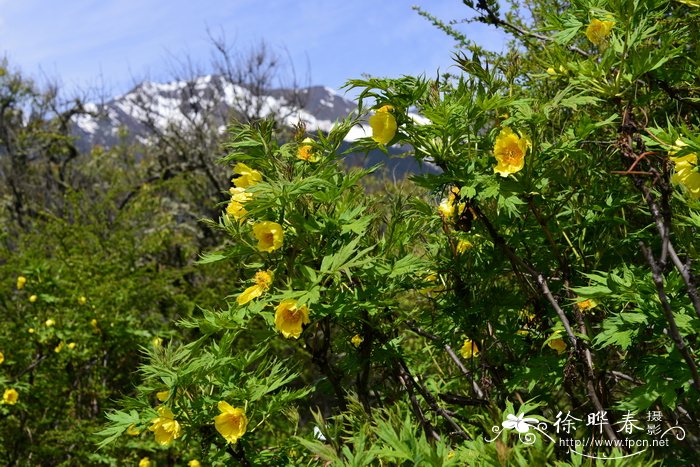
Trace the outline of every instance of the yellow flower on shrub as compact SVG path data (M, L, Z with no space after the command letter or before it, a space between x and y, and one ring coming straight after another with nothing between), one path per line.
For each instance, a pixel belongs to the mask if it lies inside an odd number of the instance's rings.
M101 331L98 325L98 321L96 319L92 319L90 322L90 324L94 333L100 333Z
M65 345L65 343L64 342L60 342L54 349L55 354L56 353L60 353L64 347Z
M257 249L265 252L271 252L281 247L283 243L284 236L284 232L281 225L275 222L267 221L257 223L253 227L253 235L258 241Z
M2 364L3 363L5 358L4 359L4 355L1 351L0 353L0 364Z
M397 121L392 113L393 107L389 105L385 105L377 110L375 114L369 118L369 123L372 130L372 139L381 144L386 145L394 138L397 130Z
M551 339L547 343L549 347L557 351L558 354L562 354L566 351L567 345L563 339L559 337L555 337L557 338ZM553 335L553 336L561 334L557 330Z
M457 244L456 249L458 254L462 254L474 247L473 246L473 243L468 240L461 239Z
M460 352L463 358L468 359L478 356L479 350L476 343L471 340L472 339L466 338Z
M232 180L236 187L241 188L246 188L254 185L262 181L262 175L260 172L249 167L243 163L238 163L234 166L233 171L234 175L238 175L238 177L234 177Z
M463 211L465 207L465 203L459 203L455 208L455 203L458 195L460 191L457 187L453 187L450 191L447 198L443 199L438 207L438 210L442 217L443 217L447 220L452 220L459 214Z
M187 467L201 467L201 463L198 460L194 459L192 460L190 460L187 465L189 466Z
M234 444L241 438L246 431L248 421L244 409L234 407L224 401L218 402L218 408L221 413L214 417L215 426L216 430L220 433L227 442Z
M55 320L51 319L47 319L45 322L45 326L48 327L53 327L55 324Z
M170 391L166 390L155 393L156 394L156 398L161 402L163 402L167 400L170 396Z
M675 172L671 179L672 183L683 185L694 199L700 199L700 166L698 166L698 158L696 154L692 153L681 157L670 157L675 166Z
M256 273L254 278L255 284L245 289L243 293L237 297L237 302L239 305L243 305L260 296L266 291L268 290L272 282L272 273L269 271L260 271Z
M152 466L152 462L150 461L149 457L143 457L139 462L139 463L138 467L150 467Z
M595 300L591 299L587 299L577 303L579 309L583 312L595 308L598 304Z
M313 140L310 138L305 138L300 145L297 150L297 158L304 161L309 162L317 162L319 159L315 152L314 147L309 143L313 143Z
M230 188L230 192L232 196L225 212L230 216L239 221L243 220L247 212L243 205L252 198L252 194L247 192L244 188Z
M585 32L586 37L588 38L590 42L597 46L600 46L604 44L613 27L615 23L614 21L601 21L597 19L593 19L588 26Z
M27 281L26 277L22 276L18 276L17 279L16 288L19 290L23 289Z
M70 350L74 350L76 348L77 344L74 342L70 342L67 346Z
M358 334L357 334L351 338L351 342L355 347L359 347L363 341L364 339Z
M85 305L87 302L87 298L84 296L80 296L78 299L79 306L80 305Z
M13 405L17 403L19 398L19 395L17 391L13 388L9 389L7 389L4 391L2 403L5 404L9 405Z
M154 432L156 441L163 446L170 444L173 440L178 438L182 435L180 424L175 420L175 416L169 408L165 406L160 406L157 410L159 416L150 421L152 424L149 428L150 431Z
M29 302L31 303L35 303L38 299L37 295L31 295L29 298Z
M293 299L288 299L283 301L276 307L275 318L275 323L276 327L282 334L286 338L297 338L301 335L302 329L302 324L310 324L309 315L309 309L305 306L297 307L297 301Z
M530 140L525 136L521 137L506 126L500 132L496 139L493 152L498 164L494 168L494 172L504 177L520 171L524 166L526 152L531 146Z

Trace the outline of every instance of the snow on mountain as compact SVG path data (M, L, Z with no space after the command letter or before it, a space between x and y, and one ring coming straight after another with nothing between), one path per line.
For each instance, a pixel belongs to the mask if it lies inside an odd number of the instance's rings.
M234 117L248 119L264 118L272 114L284 125L292 127L303 121L308 132L329 132L336 121L346 117L356 110L356 104L331 88L320 86L314 86L294 91L287 89L277 89L256 93L244 86L234 83L219 75L207 75L187 81L183 80L166 83L143 82L128 92L103 104L88 104L84 107L88 113L74 117L74 133L78 138L80 148L86 150L95 145L108 147L116 145L124 138L146 144L159 133L169 129L207 128L224 134L228 123ZM365 165L379 161L384 163L391 169L401 165L400 173L422 171L413 160L389 158L382 154L369 157L353 157L348 163ZM371 135L367 124L354 126L345 138L348 143ZM422 123L427 120L418 115L409 114L415 121ZM390 148L390 152L399 154L398 148Z
M115 145L119 128L125 128L132 137L145 136L151 130L162 131L169 127L180 127L184 129L190 126L200 124L206 119L221 132L230 118L237 115L252 118L263 118L273 114L284 124L291 127L302 121L310 132L330 130L335 121L345 117L355 110L356 105L328 87L315 86L293 92L285 89L274 89L263 95L257 95L247 88L231 82L220 76L208 75L188 81L176 81L165 83L143 82L127 93L101 105L87 104L85 109L90 113L74 117L75 133L86 144ZM353 130L350 137L354 139L364 133Z

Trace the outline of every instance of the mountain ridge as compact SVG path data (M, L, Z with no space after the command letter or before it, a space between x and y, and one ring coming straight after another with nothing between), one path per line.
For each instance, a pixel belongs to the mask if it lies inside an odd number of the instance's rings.
M357 109L357 105L332 88L317 85L299 89L276 89L266 90L254 89L235 83L221 75L206 75L187 80L179 80L163 83L144 81L125 93L101 104L89 103L84 106L87 113L73 117L73 133L81 150L88 150L93 146L113 147L126 137L128 141L135 141L148 145L156 135L169 129L185 130L199 126L223 135L232 116L252 120L274 115L282 124L291 128L302 122L308 132L329 132L335 122L346 117ZM436 172L432 165L419 164L412 158L395 157L404 152L406 148L390 147L387 154L377 150L368 154L353 154L347 158L346 165L365 166L384 163L388 172L404 177L407 173ZM369 135L361 125L355 125L345 138L347 144Z

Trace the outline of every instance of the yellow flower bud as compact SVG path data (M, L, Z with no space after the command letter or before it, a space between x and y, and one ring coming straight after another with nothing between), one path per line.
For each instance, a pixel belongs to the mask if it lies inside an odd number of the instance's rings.
M465 340L460 352L463 358L468 359L478 356L479 350L475 342L468 338Z
M397 124L396 119L392 113L394 107L386 105L377 110L377 112L369 118L369 123L372 130L372 139L381 144L386 145L394 138L397 130Z

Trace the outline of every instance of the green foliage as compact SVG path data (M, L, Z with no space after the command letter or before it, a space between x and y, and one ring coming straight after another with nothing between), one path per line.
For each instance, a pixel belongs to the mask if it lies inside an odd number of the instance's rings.
M189 239L191 258L201 246L185 230L153 229L152 197L139 197L110 235L87 229L88 220L66 223L64 216L40 227L70 246L65 253L51 244L51 261L42 264L36 240L7 269L27 275L27 288L0 296L16 310L3 342L26 326L21 317L30 316L37 341L17 352L24 362L1 377L0 385L15 384L22 395L58 389L71 379L41 384L16 368L31 368L32 356L49 354L52 372L72 367L72 354L45 350L71 339L89 360L114 335L108 356L130 371L138 362L126 358L138 345L148 355L132 392L121 379L114 387L126 396L109 413L99 441L107 463L110 449L171 464L195 458L212 465L593 465L597 457L612 465L689 465L697 453L700 380L697 350L700 327L697 229L700 224L698 29L700 10L695 1L617 0L533 3L526 18L516 7L504 15L495 2L464 2L479 21L513 34L512 50L503 54L483 53L450 25L424 12L430 21L457 39L456 76L371 78L347 82L359 92L357 113L338 123L328 134L298 135L291 141L280 139L273 120L231 125L223 161L235 171L230 203L217 221L204 224L217 231L197 267L230 273L220 282L194 287L173 286L191 272L189 262L163 269L174 240ZM384 147L371 138L362 138L344 152L341 143L352 127L379 109L398 127L390 141L410 148L404 156L435 164L442 171L379 189L370 177L376 168L344 170L344 155ZM31 419L30 406L3 404L4 431L18 441L18 422ZM159 323L148 310L155 306L179 326L161 346L147 343ZM614 442L642 438L656 428L674 432L668 445L639 448ZM565 413L580 419L578 429L565 435L555 423ZM174 181L157 186L171 195L192 195L188 185ZM633 415L643 433L626 433L619 425ZM87 251L109 265L98 272L82 255ZM90 316L99 314L97 323L114 323L109 329L84 326ZM597 429L587 416L604 413L610 421ZM579 451L566 442L609 441ZM75 297L85 293L94 309L75 307ZM116 258L95 245L118 245Z

